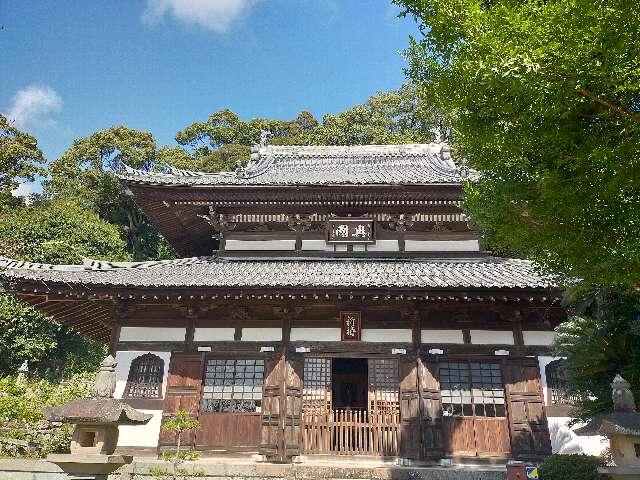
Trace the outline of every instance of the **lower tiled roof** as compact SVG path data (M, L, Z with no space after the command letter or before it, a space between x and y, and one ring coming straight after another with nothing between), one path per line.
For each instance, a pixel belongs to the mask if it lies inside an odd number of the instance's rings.
M228 259L216 257L197 257L166 261L125 263L88 260L82 265L54 265L30 263L0 258L0 277L5 283L15 281L40 281L47 284L59 284L112 287L155 288L177 287L198 288L338 288L361 289L381 288L440 289L512 289L543 289L556 287L551 277L543 274L529 261L488 257L468 258L441 258L394 260L372 259Z

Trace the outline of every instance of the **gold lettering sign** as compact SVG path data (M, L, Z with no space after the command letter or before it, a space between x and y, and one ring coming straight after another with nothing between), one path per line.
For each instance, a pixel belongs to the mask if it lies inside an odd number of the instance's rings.
M332 218L328 222L327 242L332 244L341 243L375 243L374 232L374 226L373 219L365 218Z

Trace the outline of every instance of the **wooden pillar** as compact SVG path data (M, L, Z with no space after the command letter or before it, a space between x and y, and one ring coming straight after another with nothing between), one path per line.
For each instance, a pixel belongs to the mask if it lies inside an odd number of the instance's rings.
M121 331L122 321L123 316L124 318L126 307L120 301L116 301L114 305L113 315L114 319L110 325L111 329L108 350L109 355L115 356L117 351L117 345L119 341Z
M121 323L117 321L111 324L111 330L108 351L109 355L115 356L117 351L117 345L119 341L120 334L121 328Z

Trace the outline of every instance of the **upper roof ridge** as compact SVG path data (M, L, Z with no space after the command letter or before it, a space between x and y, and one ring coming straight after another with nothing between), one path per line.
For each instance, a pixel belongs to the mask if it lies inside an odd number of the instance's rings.
M364 145L345 146L341 145L322 146L296 145L267 145L263 143L251 148L251 161L244 167L239 166L235 172L206 173L168 167L168 172L146 172L123 165L119 177L126 181L182 185L341 185L391 184L395 185L412 184L461 184L470 173L456 166L451 157L449 145L445 142L433 142L426 144Z

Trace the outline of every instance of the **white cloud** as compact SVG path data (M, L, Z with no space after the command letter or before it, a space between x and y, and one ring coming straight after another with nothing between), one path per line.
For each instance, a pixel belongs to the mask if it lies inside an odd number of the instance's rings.
M168 13L184 23L195 24L219 33L224 33L232 23L244 15L258 0L147 0L147 7L143 15L143 20L147 23L154 24L159 21Z
M29 204L29 197L34 191L34 185L30 183L20 183L19 186L11 191L12 195L16 197L24 197Z
M8 120L17 128L22 129L36 126L51 122L50 115L58 111L62 108L62 101L60 97L51 87L39 85L30 85L23 89L19 90L13 98L10 108L5 114Z

